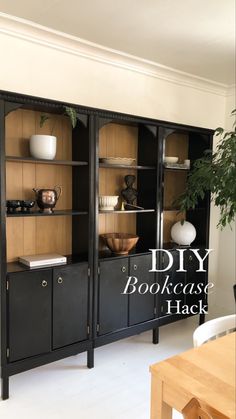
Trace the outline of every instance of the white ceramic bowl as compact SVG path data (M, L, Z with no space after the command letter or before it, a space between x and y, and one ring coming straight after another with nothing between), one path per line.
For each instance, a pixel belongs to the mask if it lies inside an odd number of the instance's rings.
M37 159L43 159L52 160L55 158L56 154L57 139L55 136L45 135L32 135L30 138L30 152L31 156Z
M178 157L174 157L170 156L172 157L168 156L165 156L164 158L164 162L167 163L177 163L178 161Z
M118 200L119 196L99 196L99 209L105 211L113 211L115 206L117 205Z

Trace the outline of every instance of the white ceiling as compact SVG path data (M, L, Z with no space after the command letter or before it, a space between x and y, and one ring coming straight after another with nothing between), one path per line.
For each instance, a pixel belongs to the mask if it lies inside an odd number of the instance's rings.
M38 1L26 0L0 0L0 12L11 14L92 42L159 63L173 68L228 85L235 83L235 0L42 0Z

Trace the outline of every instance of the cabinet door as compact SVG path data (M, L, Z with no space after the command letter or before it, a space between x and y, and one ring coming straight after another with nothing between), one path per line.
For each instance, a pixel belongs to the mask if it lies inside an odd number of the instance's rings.
M87 339L88 311L88 267L87 263L83 263L54 269L53 276L53 349L61 347Z
M194 305L199 305L199 301L202 300L203 306L206 302L207 296L204 292L204 288L207 282L207 277L206 272L196 272L199 268L199 262L195 255L189 250L186 253L186 264L185 269L187 270L186 279L186 286L188 283L190 287L192 283L193 285L193 293L191 294L187 293L185 297L186 297L186 304L190 307ZM203 250L199 250L199 255L203 258L206 252L202 249ZM202 292L197 294L194 292L198 292L197 285L201 285ZM203 269L207 270L207 260L205 260L203 264ZM189 287L187 287L189 292Z
M173 257L173 264L171 268L167 271L163 272L161 276L160 290L159 295L160 295L159 299L161 303L160 306L160 316L169 316L177 314L181 314L182 309L185 302L185 296L182 291L186 281L186 272L176 272L179 268L179 253L175 250L170 250ZM163 266L168 266L169 260L168 255L164 253ZM173 289L176 285L176 293L173 292ZM176 312L179 311L179 313Z
M41 270L43 271L23 272L15 273L9 275L9 348L9 360L14 361L36 355L51 351L51 270Z
M128 278L128 258L122 258L116 260L102 261L100 264L99 291L99 305L98 309L99 327L99 335L101 335L119 330L128 326L128 295L121 293L124 291Z
M152 265L152 260L151 255L140 255L142 256L130 257L130 276L136 277L138 281L137 286L142 283L147 283L148 287L148 291L144 294L140 294L137 290L134 293L129 295L129 325L132 325L146 321L154 318L154 310L155 298L153 294L150 294L149 289L151 285L155 282L155 274L149 271ZM140 290L142 292L144 288Z

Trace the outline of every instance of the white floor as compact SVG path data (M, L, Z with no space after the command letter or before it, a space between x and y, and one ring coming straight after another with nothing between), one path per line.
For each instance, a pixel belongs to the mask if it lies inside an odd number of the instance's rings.
M86 368L86 355L83 354L60 361L14 376L10 378L10 398L6 401L0 401L0 419L148 419L150 406L150 380L149 365L183 351L192 347L192 334L198 320L196 317L177 322L171 325L165 326L160 329L160 343L156 345L151 344L151 331L96 349L95 354L95 368L90 370Z

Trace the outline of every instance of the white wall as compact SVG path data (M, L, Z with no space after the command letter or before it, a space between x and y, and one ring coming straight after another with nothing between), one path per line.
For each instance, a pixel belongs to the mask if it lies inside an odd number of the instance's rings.
M92 57L86 59L86 54L77 53L72 39L70 48L69 44L70 40L66 39L66 47L57 40L55 34L46 34L40 41L40 34L29 27L23 30L13 22L8 28L0 17L0 46L1 54L0 77L0 89L64 101L84 105L150 117L175 122L215 129L216 127L225 123L226 100L220 88L204 81L191 79L186 76L186 83L184 79L184 75L176 74L169 76L158 75L158 69L154 72L149 71L145 72L143 62L140 70L136 67L127 64L126 57L117 56L118 66L113 59L105 60L103 55L100 59ZM220 233L216 228L218 216L216 209L212 208L211 215L210 238L210 247L215 248L210 260L210 280L216 282L218 272L220 277L218 283L219 288L223 293L224 284L227 280L227 289L231 288L232 276L232 257L229 252L233 253L232 234L228 232ZM224 297L226 307L230 299L228 290ZM216 293L210 297L213 303L215 301ZM225 243L231 243L226 250ZM231 106L227 100L227 109ZM216 296L219 305L220 296ZM225 259L226 255L227 259L227 269ZM47 35L49 40L44 40Z
M216 279L216 283L214 304L211 308L211 316L214 317L222 315L234 313L235 311L235 305L233 293L233 286L236 282L236 234L235 223L233 223L232 228L228 227L221 231L218 229L218 258ZM230 115L231 111L236 108L235 99L235 88L229 95L226 100L225 123L225 127L227 130L231 130L234 119Z
M69 41L61 48L57 47L60 42L52 36L52 42L48 33L49 42L37 42L42 33L34 35L32 29L29 37L21 34L22 38L18 38L11 27L10 31L1 31L1 15L0 17L0 46L1 54L0 77L0 88L2 89L75 103L134 114L209 128L213 128L224 122L225 98L221 95L209 92L207 87L203 89L199 88L200 81L197 79L185 84L180 81L178 73L174 74L169 82L169 76L164 79L158 77L158 69L152 78L144 72L132 71L126 63L126 57L119 57L119 66L114 65L114 60L107 59L107 64L102 55L102 60L88 59L76 54L74 44L73 49L69 47Z

